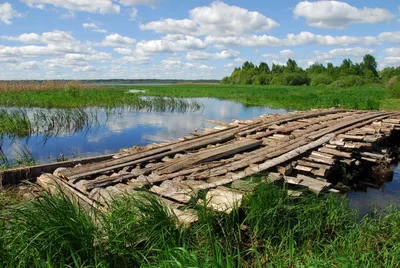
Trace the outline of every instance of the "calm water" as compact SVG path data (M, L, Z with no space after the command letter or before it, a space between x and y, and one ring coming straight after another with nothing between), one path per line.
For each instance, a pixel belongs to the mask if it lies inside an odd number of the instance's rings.
M368 188L366 192L352 192L348 193L348 197L349 197L351 201L352 207L358 209L361 217L367 214L369 214L374 206L379 209L385 208L389 205L395 204L400 205L400 164L394 167L393 181L383 184L382 188L378 189Z
M234 119L250 119L266 113L287 113L287 109L271 109L267 107L247 107L240 103L208 98L189 99L203 104L201 109L193 112L156 112L136 111L125 108L116 108L111 113L102 108L93 108L85 109L90 118L90 124L81 126L72 123L67 126L58 127L57 135L48 138L43 134L35 134L30 137L14 139L4 138L2 146L2 150L7 157L13 158L20 147L27 144L34 157L42 163L54 160L62 153L66 156L91 156L118 152L120 148L124 148L139 145L146 145L150 143L179 138L183 136L188 135L196 129L200 131L204 128L216 126L205 121L206 119L210 119L225 122L230 122ZM27 109L28 116L32 118L34 113L44 109ZM55 115L56 110L51 111Z

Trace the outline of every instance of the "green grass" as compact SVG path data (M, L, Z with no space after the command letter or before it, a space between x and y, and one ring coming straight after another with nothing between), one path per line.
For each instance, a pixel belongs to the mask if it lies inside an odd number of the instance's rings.
M286 86L258 86L252 85L242 86L187 84L181 85L149 86L135 86L135 88L147 90L147 93L133 94L126 93L131 86L124 86L104 87L103 89L67 90L21 91L10 91L1 94L0 106L40 107L45 108L71 108L95 106L107 107L130 106L140 110L153 109L157 110L179 108L189 108L197 104L188 104L183 101L164 97L182 97L186 98L199 97L209 97L237 101L249 105L269 106L275 108L286 108L302 110L317 108L328 108L338 106L351 109L385 109L400 110L400 99L393 98L385 86L365 86L346 88L336 88L328 86L300 86L296 87ZM163 98L149 99L140 99L142 95L158 96Z
M210 97L231 100L241 102L247 105L254 105L269 106L273 108L288 108L302 110L321 108L328 108L338 106L342 106L349 109L389 109L400 110L400 99L391 99L387 88L383 86L368 86L345 88L337 88L326 86L300 86L296 87L284 86L257 86L253 85L245 86L215 85L169 85L167 86L140 86L137 88L147 90L146 95L180 97ZM390 106L385 103L390 100Z
M242 207L234 210L231 214L217 213L206 208L205 204L192 205L199 215L199 221L186 228L177 225L177 221L156 197L144 193L131 196L125 196L112 202L110 211L102 215L83 210L63 195L51 196L46 195L35 201L20 204L8 209L6 213L13 216L0 224L0 265L11 267L58 267L62 266L73 267L292 267L296 266L311 267L396 267L400 261L400 210L394 206L383 213L357 220L357 212L350 209L349 202L345 197L333 195L314 195L306 192L303 197L289 198L285 189L271 184L263 184L251 195L246 197Z
M171 98L140 98L139 94L127 93L127 89L116 88L112 87L108 87L104 89L95 89L53 90L31 91L11 91L0 94L0 106L13 107L13 106L24 107L53 108L70 108L93 107L99 107L112 108L124 106L137 110L152 111L175 111L198 110L200 107L198 103L185 101L181 99Z

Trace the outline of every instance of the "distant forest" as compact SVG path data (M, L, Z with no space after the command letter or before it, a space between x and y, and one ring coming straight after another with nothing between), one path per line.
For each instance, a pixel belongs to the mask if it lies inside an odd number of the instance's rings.
M297 65L296 61L292 59L288 59L286 65L272 64L271 68L267 63L263 62L257 65L247 61L240 68L235 68L231 75L222 79L221 84L242 85L252 84L255 85L291 85L295 86L302 85L310 85L314 86L327 85L332 85L338 87L342 87L359 86L368 84L387 83L392 79L392 83L396 82L397 78L400 74L400 67L387 67L378 72L376 59L372 55L366 54L361 63L354 63L349 59L344 59L340 66L335 66L330 62L326 66L318 62L313 64L308 69L303 69Z

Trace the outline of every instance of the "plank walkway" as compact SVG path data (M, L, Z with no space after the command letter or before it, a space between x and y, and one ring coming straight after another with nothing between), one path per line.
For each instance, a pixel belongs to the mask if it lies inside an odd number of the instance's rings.
M400 113L393 112L326 109L275 115L267 114L251 120L241 121L237 120L231 123L212 122L219 125L213 129L207 129L202 133L194 133L178 140L125 149L108 160L90 164L57 168L53 174L44 174L37 179L37 183L50 192L54 190L57 184L69 194L76 196L83 205L95 207L102 210L107 208L107 204L113 197L126 193L134 193L145 189L158 196L167 203L182 222L189 223L196 220L196 215L190 210L181 209L202 190L207 190L206 199L210 207L216 210L229 212L235 204L239 205L245 193L257 186L245 180L249 177L269 173L269 181L283 180L290 184L308 188L317 193L324 190L336 191L327 179L332 172L342 164L357 165L364 161L378 163L391 161L390 149L385 142L392 134L394 130L400 130ZM291 195L299 194L292 191Z

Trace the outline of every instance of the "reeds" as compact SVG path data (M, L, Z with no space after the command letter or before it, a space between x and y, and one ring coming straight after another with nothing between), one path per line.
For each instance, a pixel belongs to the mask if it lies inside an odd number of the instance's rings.
M13 81L0 81L0 93L13 92L29 91L52 90L71 90L95 88L79 81L55 80L19 81Z
M292 198L287 196L287 190L273 185L263 184L251 195L247 196L242 208L233 210L231 214L217 213L208 209L205 204L193 204L192 208L196 210L200 220L187 228L177 225L177 220L164 205L154 195L144 194L127 195L113 201L108 212L101 214L81 209L62 194L53 196L45 195L36 201L21 204L6 211L13 217L6 221L0 229L0 265L25 267L40 266L46 264L52 266L99 267L274 267L312 266L317 267L396 267L400 260L399 224L400 210L395 207L358 221L356 212L350 209L349 202L345 197L330 195L322 195L318 196L305 192L303 197Z

